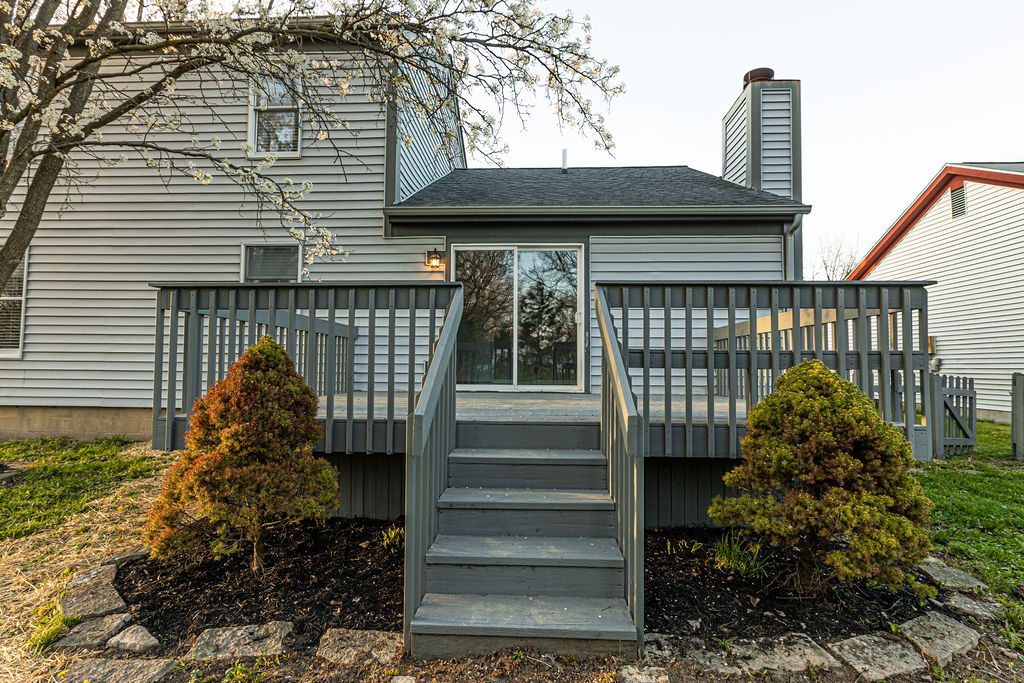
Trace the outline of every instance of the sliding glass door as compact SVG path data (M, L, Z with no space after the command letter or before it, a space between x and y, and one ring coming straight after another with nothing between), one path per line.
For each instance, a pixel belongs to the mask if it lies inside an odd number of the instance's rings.
M455 280L464 283L465 309L457 340L458 370L457 380L460 385L483 388L536 390L580 388L582 347L582 321L579 267L582 249L578 247L472 247L455 246L453 250Z

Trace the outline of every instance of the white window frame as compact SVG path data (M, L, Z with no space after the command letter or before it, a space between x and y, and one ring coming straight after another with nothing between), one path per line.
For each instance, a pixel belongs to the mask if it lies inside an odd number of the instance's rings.
M561 243L452 243L448 248L449 267L448 281L455 282L455 256L457 251L492 250L511 250L513 254L513 287L515 294L513 301L513 319L515 323L515 330L513 336L513 384L457 384L456 389L460 391L517 392L585 393L585 374L587 370L587 363L585 358L586 346L584 337L587 306L590 305L584 281L585 265L584 266L585 251L584 244L579 242ZM577 320L576 324L577 338L577 385L520 385L518 381L518 353L519 339L518 328L519 306L519 250L575 250L578 255L577 278Z
M29 271L29 249L26 250L22 258L23 263L22 284L22 293L20 297L6 297L0 296L0 300L21 300L21 317L19 325L19 331L18 348L14 349L0 349L0 359L14 359L19 360L22 358L24 350L25 326L27 303L28 271Z
M303 245L292 240L293 241L272 241L244 242L240 244L240 257L239 280L240 284L260 284L258 283L246 283L246 252L249 247L273 247L292 246L297 248L298 256L295 283L302 282L304 255Z
M248 107L247 128L247 140L250 150L247 155L250 158L265 158L272 154L279 159L300 159L302 154L303 128L303 110L301 100L296 102L295 106L278 106L258 108L259 87L254 81L250 86L250 95ZM262 152L257 149L257 111L289 111L294 109L297 113L298 126L296 151L290 152Z

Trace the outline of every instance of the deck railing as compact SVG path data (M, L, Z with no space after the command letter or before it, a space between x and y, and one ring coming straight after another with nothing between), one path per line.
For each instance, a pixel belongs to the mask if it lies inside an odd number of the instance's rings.
M739 458L746 414L772 387L781 373L807 359L817 359L856 384L877 403L882 418L901 425L918 458L931 458L930 438L919 415L927 415L932 397L929 391L926 282L758 282L600 283L621 330L621 344L634 391L642 397L640 407L648 455ZM896 397L895 381L899 375L901 385L915 388Z
M330 283L284 284L157 284L154 366L153 442L169 451L183 446L188 414L195 400L226 374L234 360L266 333L285 346L303 379L317 392L326 433L316 449L328 453L399 453L405 444L405 416L412 411L416 388L433 351L433 345L458 285L443 283Z
M615 535L624 558L625 600L636 625L638 653L642 653L644 628L644 447L646 433L630 386L629 377L605 291L598 285L595 294L595 306L601 337L602 362L601 385L601 441L602 451L608 459L608 473L609 491L615 503Z
M406 649L411 646L410 635L411 620L420 604L425 590L425 555L436 534L438 526L437 502L448 481L448 457L455 446L456 420L456 380L457 368L455 346L458 327L462 318L463 296L461 288L455 290L432 357L409 419L406 455L405 498L406 539L405 548L404 603L404 636Z

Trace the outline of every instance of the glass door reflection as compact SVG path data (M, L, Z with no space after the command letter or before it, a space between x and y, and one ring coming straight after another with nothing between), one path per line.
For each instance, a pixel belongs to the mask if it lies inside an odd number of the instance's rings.
M514 381L513 362L514 345L515 255L513 249L456 249L454 253L454 279L463 284L464 300L464 313L457 337L457 384L512 385Z
M576 386L578 382L577 374L578 324L578 249L532 249L522 248L518 250L517 283L517 316L518 350L517 354L518 386Z

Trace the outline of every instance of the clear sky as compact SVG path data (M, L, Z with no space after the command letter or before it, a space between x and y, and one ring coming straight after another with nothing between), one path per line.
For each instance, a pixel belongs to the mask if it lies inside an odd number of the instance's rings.
M750 1L545 0L541 6L591 15L595 54L620 66L627 93L614 101L607 118L617 145L612 158L572 131L559 131L553 113L538 107L524 129L515 121L508 123L503 135L510 148L508 166L558 166L562 148L568 148L570 166L684 164L706 172L721 175L721 118L742 89L742 74L755 67L773 67L777 77L802 80L804 201L814 206L805 223L805 248L812 254L822 236L841 235L860 252L875 242L947 161L1024 161L1024 5L1021 0L927 1Z

